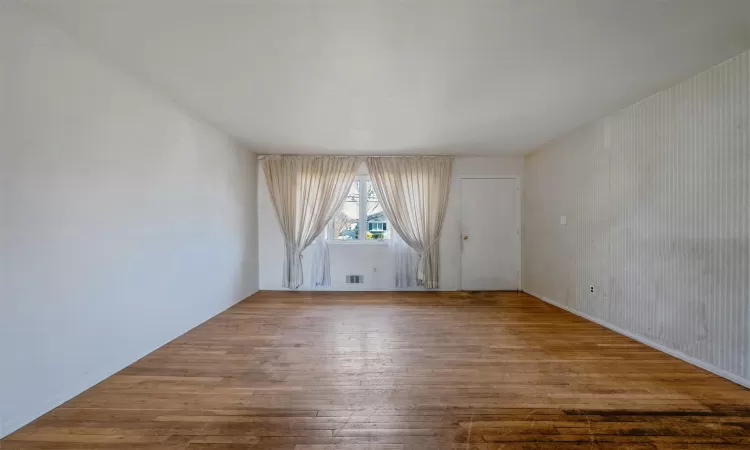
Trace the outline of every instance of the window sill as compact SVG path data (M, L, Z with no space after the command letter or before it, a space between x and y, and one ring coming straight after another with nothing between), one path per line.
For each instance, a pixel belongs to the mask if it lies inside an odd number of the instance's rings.
M339 245L348 246L352 245L357 246L355 245L374 246L387 246L389 242L388 240L327 240L328 245Z

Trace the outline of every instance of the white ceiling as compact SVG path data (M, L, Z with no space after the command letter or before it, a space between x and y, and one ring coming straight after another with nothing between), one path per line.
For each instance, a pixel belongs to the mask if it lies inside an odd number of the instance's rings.
M516 154L526 152L586 122L630 104L727 59L750 47L750 0L144 0L26 0L28 4L105 59L150 84L198 116L262 152L272 153L465 154Z

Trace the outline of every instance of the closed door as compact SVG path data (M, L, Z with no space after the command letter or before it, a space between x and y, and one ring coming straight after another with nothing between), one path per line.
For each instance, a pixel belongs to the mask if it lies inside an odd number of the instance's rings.
M461 240L462 246L461 269L462 277L461 289L466 290L519 290L520 266L519 191L520 187L517 179L474 178L461 180Z

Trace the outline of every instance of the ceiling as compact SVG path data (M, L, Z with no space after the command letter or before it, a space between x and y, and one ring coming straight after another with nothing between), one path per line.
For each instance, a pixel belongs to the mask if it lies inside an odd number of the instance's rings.
M750 0L66 0L25 0L28 5L114 65L144 81L197 116L263 153L436 154L512 155L527 152L591 120L624 107L725 60L750 47Z

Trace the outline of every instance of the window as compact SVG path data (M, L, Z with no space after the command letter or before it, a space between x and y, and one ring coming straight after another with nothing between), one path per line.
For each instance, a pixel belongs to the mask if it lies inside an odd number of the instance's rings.
M359 176L353 183L341 209L335 215L329 226L329 239L340 241L375 241L388 239L388 222L378 199L371 181L368 176Z

